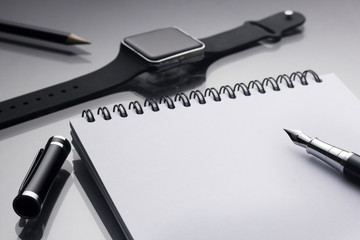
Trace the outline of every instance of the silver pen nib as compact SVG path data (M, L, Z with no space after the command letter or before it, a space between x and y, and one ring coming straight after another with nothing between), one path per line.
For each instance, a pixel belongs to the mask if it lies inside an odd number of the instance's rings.
M301 131L299 130L292 130L284 129L284 131L288 134L290 138L293 142L295 144L305 148L312 139Z

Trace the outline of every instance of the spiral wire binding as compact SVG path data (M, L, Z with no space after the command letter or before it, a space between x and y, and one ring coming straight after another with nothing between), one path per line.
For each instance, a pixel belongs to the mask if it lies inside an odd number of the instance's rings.
M97 115L103 114L102 115L105 120L109 120L111 119L111 115L107 107L100 107L99 109L98 107Z
M136 113L138 114L142 114L144 113L143 109L141 105L138 101L133 101L135 102L131 102L129 105L129 109L128 107L129 111L131 109L135 109Z
M224 85L226 86L222 86L219 90L220 94L225 94L225 90L227 93L229 98L231 99L235 99L236 97L234 90L228 85Z
M83 110L82 115L82 117L86 117L88 122L94 122L95 120L94 116L91 110L89 109L87 110Z
M205 98L206 97L211 95L210 94L213 96L213 100L217 102L221 101L221 99L219 91L218 91L214 88L207 88L204 93Z
M195 90L189 93L191 94L189 96L190 100L193 99L197 98L200 105L201 104L206 104L205 96L198 90Z
M183 106L188 107L190 107L191 106L190 101L188 97L188 96L183 93L179 93L181 94L176 94L174 100L174 102L180 101L181 100L183 104Z
M174 109L175 108L174 101L168 96L164 96L160 98L159 103L159 104L166 103L168 108L170 109Z
M250 96L251 94L249 88L246 84L242 83L239 83L235 84L233 89L232 90L235 95L234 91L235 92L236 91L240 91L240 89L242 90L244 95L246 96ZM251 83L250 81L249 85Z
M203 93L198 90L191 91L189 96L183 93L176 94L174 98L167 96L161 97L159 101L151 98L145 100L143 106L137 101L130 102L127 111L123 104L118 104L113 106L113 113L116 114L117 112L120 117L124 118L128 117L128 110L136 111L134 112L139 115L144 114L144 108L150 107L152 112L156 112L160 111L160 105L166 104L167 109L175 109L175 102L181 102L184 107L191 107L191 99L196 99L199 104L206 104L206 98L211 96L213 101L219 102L222 100L220 95L226 95L231 99L235 99L239 93L245 96L251 96L251 92L255 90L262 94L265 94L267 89L274 91L281 91L280 86L284 84L288 88L295 88L294 82L299 81L301 85L308 85L308 76L311 75L315 82L320 83L322 81L318 75L312 70L307 70L303 72L296 71L290 75L284 74L280 75L276 78L271 77L263 79L262 81L256 80L250 81L247 85L244 83L237 83L232 87L228 85L223 86L218 90L214 88L207 88ZM101 115L106 120L112 119L111 114L107 107L100 107L97 111L97 115ZM94 115L90 109L82 111L82 117L86 119L88 122L92 122L96 121Z
M124 104L117 104L119 105L115 105L114 104L113 109L114 114L117 110L118 111L120 116L124 118L128 116L127 112L124 106L122 105Z
M156 112L160 110L159 107L159 105L154 98L149 98L151 99L146 99L144 103L144 107L147 107L145 106L150 105L152 109L152 111Z

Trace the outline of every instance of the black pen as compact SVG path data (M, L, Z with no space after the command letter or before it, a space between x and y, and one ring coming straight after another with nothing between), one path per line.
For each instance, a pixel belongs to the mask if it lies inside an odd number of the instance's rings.
M21 23L12 22L3 20L0 20L0 31L12 34L33 38L39 39L52 42L69 45L80 44L89 44L88 41L72 33L69 33L50 29L37 27Z
M284 129L294 143L306 149L306 152L320 159L328 164L340 172L344 174L345 177L358 183L360 183L360 156L354 153L344 150L324 142L316 138L312 138L308 136L301 131L297 130L290 130Z
M33 162L23 182L20 187L18 194L13 202L13 208L18 215L24 218L35 218L41 211L45 199L55 178L68 155L71 149L71 145L69 141L63 137L59 136L53 136L48 141L44 149L40 149Z

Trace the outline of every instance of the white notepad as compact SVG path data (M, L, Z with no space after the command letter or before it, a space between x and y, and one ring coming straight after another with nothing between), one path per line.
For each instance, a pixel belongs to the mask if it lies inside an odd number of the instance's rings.
M128 238L137 240L188 239L302 239L358 239L360 232L360 188L346 181L341 174L307 154L302 148L294 145L282 128L303 130L308 136L316 137L350 151L360 152L360 102L334 74L321 76L322 82L318 83L308 74L306 78L308 85L302 85L297 78L294 82L294 88L289 88L284 80L279 86L281 91L274 91L270 82L264 87L265 93L258 93L256 85L249 87L251 95L246 97L241 88L235 90L236 99L227 97L231 91L228 87L221 89L221 101L215 101L212 93L208 90L205 104L198 103L200 98L193 94L189 107L183 107L184 102L178 97L172 110L163 99L158 111L142 106L144 114L137 114L134 109L129 110L125 107L128 117L121 117L118 111L110 111L111 119L105 121L102 112L92 111L94 120L89 112L71 120L72 135L77 150L106 197L119 222L127 231Z

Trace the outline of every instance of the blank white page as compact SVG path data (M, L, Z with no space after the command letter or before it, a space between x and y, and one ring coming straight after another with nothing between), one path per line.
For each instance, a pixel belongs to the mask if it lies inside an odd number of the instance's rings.
M174 109L169 109L162 104L158 113L146 108L143 115L132 113L125 119L114 114L112 119L107 121L98 116L95 122L89 123L83 118L72 119L71 124L75 138L85 150L82 154L85 161L91 161L117 210L133 238L138 240L153 239L159 240L166 239L237 239L302 239L358 239L360 231L360 188L346 181L341 174L319 160L306 154L305 150L293 144L282 128L301 130L310 136L316 137L350 151L360 151L360 103L334 74L322 76L323 82L318 84L311 80L307 86L296 84L295 88L281 87L281 91L274 91L267 87L265 95L254 91L250 97L238 93L236 99L230 99L225 95L221 95L222 101L216 102L207 96L204 106L192 99L190 107L183 107L179 102Z

